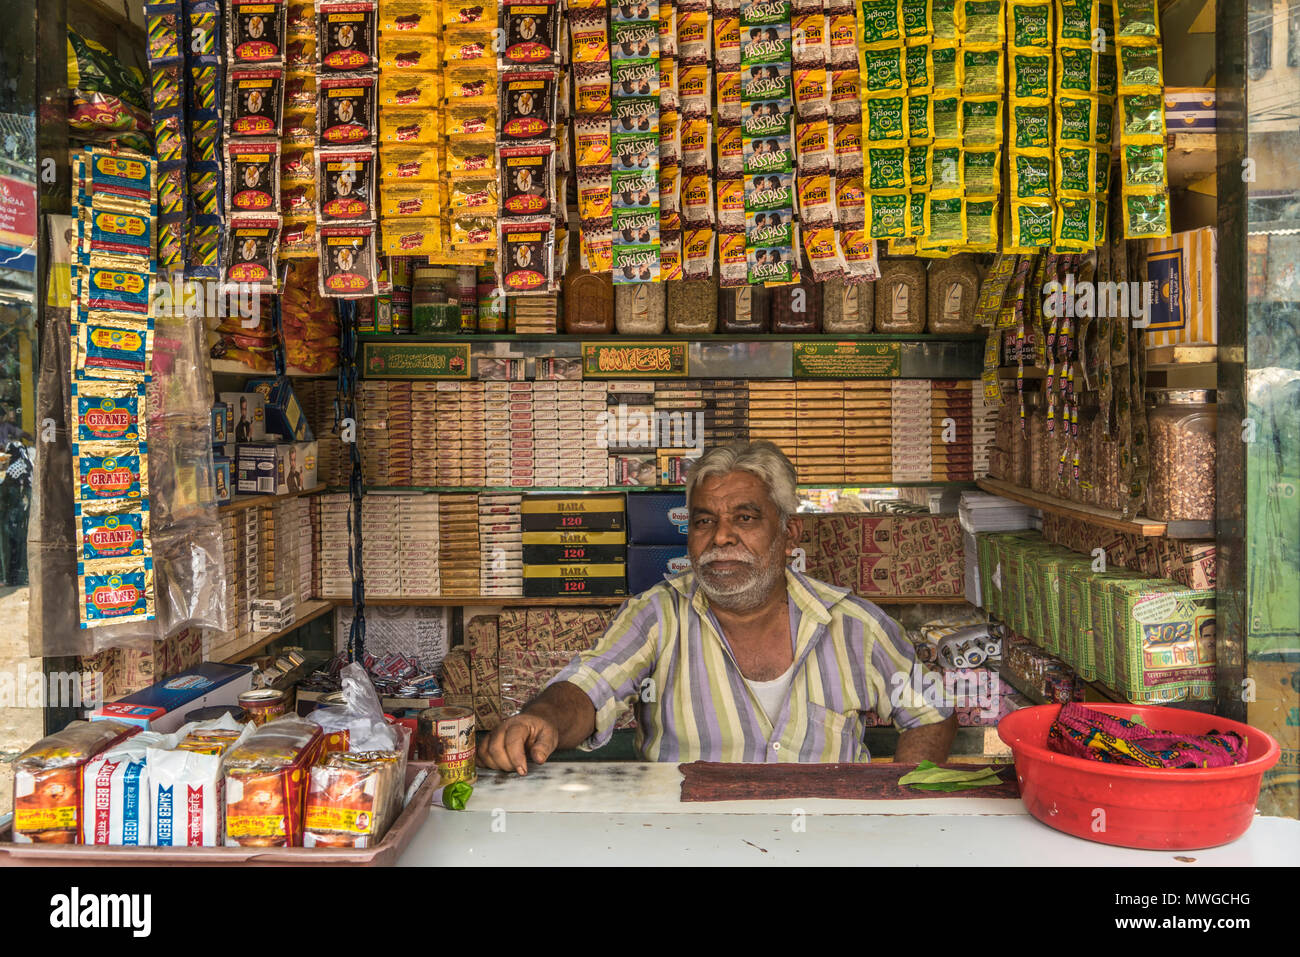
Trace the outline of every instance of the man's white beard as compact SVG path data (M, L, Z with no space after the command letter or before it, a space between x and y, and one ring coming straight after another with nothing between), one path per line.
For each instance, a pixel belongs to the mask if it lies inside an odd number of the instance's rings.
M700 586L711 603L724 610L736 613L748 612L760 607L770 594L776 582L785 573L785 563L781 560L782 552L780 538L775 538L765 561L758 559L746 551L744 559L738 559L738 553L744 549L707 550L701 557L701 567L697 571L697 578ZM706 571L708 564L704 559L713 557L716 552L726 556L727 560L745 560L751 564L747 572L736 576L737 580L729 586L715 585L708 580Z

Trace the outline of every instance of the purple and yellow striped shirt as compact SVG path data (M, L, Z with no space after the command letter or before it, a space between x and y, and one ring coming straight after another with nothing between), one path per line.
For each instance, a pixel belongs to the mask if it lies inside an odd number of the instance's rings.
M795 661L790 693L773 723L744 679L693 572L681 573L628 600L592 650L580 654L549 683L568 681L587 693L596 709L596 731L581 747L587 751L609 742L620 701L632 703L637 714L636 748L645 760L680 762L867 762L871 757L863 742L862 713L873 711L902 730L944 721L952 710L927 704L918 691L920 666L901 628L875 605L843 589L786 570Z

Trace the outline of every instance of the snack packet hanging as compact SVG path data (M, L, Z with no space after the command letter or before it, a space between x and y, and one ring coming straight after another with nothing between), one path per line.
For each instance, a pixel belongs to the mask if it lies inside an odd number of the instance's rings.
M375 1L361 2L354 0L318 0L316 6L318 71L323 75L346 73L362 73L378 69L377 36L378 10Z
M866 188L871 191L907 189L909 184L907 153L909 148L899 143L870 143L866 146L865 165Z
M962 66L962 59L956 43L940 41L930 47L930 73L932 84L932 89L936 92L950 93L954 94L960 91L963 83Z
M142 415L145 389L143 384L84 380L71 383L72 432L74 444L117 441L138 443L147 440L147 418Z
M1029 248L1051 246L1054 236L1054 208L1050 201L1038 201L1022 202L1012 201L1011 206L1011 232L1010 242L1014 247Z
M279 217L244 217L236 216L231 219L225 234L225 245L222 258L222 277L228 282L253 284L271 292L277 287L276 265L280 226Z
M1171 235L1169 200L1168 192L1144 194L1125 194L1122 198L1123 206L1125 239L1151 238L1164 238Z
M507 293L535 293L550 290L554 283L554 222L548 220L506 220L501 223L499 251L501 283Z
M149 533L149 512L147 500L135 500L128 503L86 503L75 506L78 562L88 562L141 558L150 554Z
M317 216L320 222L366 221L375 219L376 210L375 195L375 172L376 158L374 150L323 149L316 153L318 201Z
M228 0L225 20L227 36L227 62L231 68L242 65L267 66L284 64L287 19L284 0Z
M284 88L284 74L281 68L232 70L228 77L228 99L226 115L230 135L240 137L279 136L281 129L282 107Z
M279 156L280 144L275 140L230 140L226 146L227 161L226 180L228 185L229 211L235 213L277 213L280 207L279 184L280 160Z
M334 76L320 78L317 85L318 91L317 122L319 126L319 138L321 146L351 146L374 143L376 133L376 99L375 78L371 76Z
M996 195L967 194L964 211L966 244L973 251L995 251L998 243L999 199Z
M378 276L375 228L373 224L357 224L344 226L324 226L319 229L320 263L318 277L321 296L335 298L361 298L375 294Z
M555 198L554 146L548 142L534 145L502 148L500 152L500 205L505 214L515 216L542 215L551 211Z
M81 266L79 301L81 311L79 319L83 322L93 319L115 320L122 323L143 323L149 314L154 288L154 278L147 273L120 267L91 264Z
M561 60L559 13L560 8L557 0L530 0L526 3L505 2L499 8L499 20L503 44L500 57L502 65L521 65L560 64Z
M79 601L79 627L86 628L106 624L153 620L155 615L154 600L154 573L152 559L145 558L126 561L112 561L78 565Z
M871 192L866 195L866 224L868 236L873 239L906 238L910 219L909 194L904 190L886 192Z
M1013 99L1011 103L1010 132L1012 149L1045 149L1050 147L1052 143L1051 132L1052 112L1049 100L1021 100Z
M508 141L516 141L553 138L555 119L557 70L511 70L501 76L499 86L499 128L501 137ZM653 81L657 87L657 71ZM657 103L653 110L657 115Z
M148 465L147 450L144 445L137 447L131 443L111 442L80 443L73 446L73 454L78 481L74 501L80 503L99 503L123 500L140 500L148 497Z

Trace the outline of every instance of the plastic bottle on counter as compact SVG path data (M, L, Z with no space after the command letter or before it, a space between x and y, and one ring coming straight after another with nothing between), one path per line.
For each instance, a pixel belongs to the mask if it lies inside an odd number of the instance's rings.
M875 298L875 332L885 334L919 334L924 332L926 317L927 272L923 261L912 258L898 259L882 259L879 264L881 275L876 281Z
M711 334L717 331L718 315L718 287L716 277L702 279L688 279L662 284L667 286L666 295L667 324L669 332L676 335L690 334L694 335Z
M828 333L851 334L868 334L872 332L874 321L874 301L875 281L848 282L842 277L833 277L825 282L823 290L823 330Z
M749 334L766 333L769 329L769 296L767 288L761 285L747 284L732 288L722 288L719 293L719 328L721 332L732 334Z
M663 334L666 327L665 306L666 302L665 283L633 283L618 285L614 287L614 321L618 334L638 336Z
M564 312L564 331L571 334L592 335L608 335L614 332L614 289L611 272L595 273L571 266L563 282Z
M945 260L933 259L928 270L927 307L927 328L930 333L969 333L975 331L975 313L981 280L980 271L971 253L955 255Z
M822 332L823 292L821 283L815 282L806 276L799 283L776 287L771 290L770 320L772 333L790 335L816 334Z

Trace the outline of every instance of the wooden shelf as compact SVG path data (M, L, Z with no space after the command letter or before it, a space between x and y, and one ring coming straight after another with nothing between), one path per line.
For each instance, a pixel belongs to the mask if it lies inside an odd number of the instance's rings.
M1078 519L1109 529L1150 537L1166 535L1166 523L1144 518L1124 519L1119 512L1061 500L1048 495L1020 488L1000 480L980 479L977 484L982 490L1059 516Z
M412 334L358 333L359 342L394 343L471 343L512 342L600 342L617 343L621 341L686 342L799 342L808 341L831 342L910 342L983 341L987 336L987 330L972 333L926 334L858 334L815 333L798 335L774 334L719 334L623 336L615 334L605 335L579 335L559 333L487 334L454 334L450 335Z
M279 501L326 492L330 487L327 485L319 485L313 488L299 492L276 495L255 495L235 496L230 503L218 507L219 514L241 511L253 507L272 505Z
M268 645L332 611L337 603L331 600L310 600L300 606L298 616L292 625L280 631L268 633L253 633L254 644L223 659L224 663L238 663L255 655Z
M503 494L598 493L596 494L685 491L683 485L655 486L578 486L562 487L478 486L366 486L365 493L393 493L412 494L423 493L456 494L472 493ZM931 481L888 482L800 483L797 488L805 490L828 489L878 489L919 487L954 488L970 489L976 485L973 480L935 480Z
M568 595L552 597L517 597L488 595L484 596L418 596L394 598L366 598L365 603L367 607L416 606L435 606L460 607L482 605L529 606L618 606L633 596L584 596ZM336 604L347 607L352 603L346 600L335 600Z
M1172 368L1184 368L1196 365L1213 365L1217 363L1218 345L1174 345L1148 349L1146 355L1148 371Z

